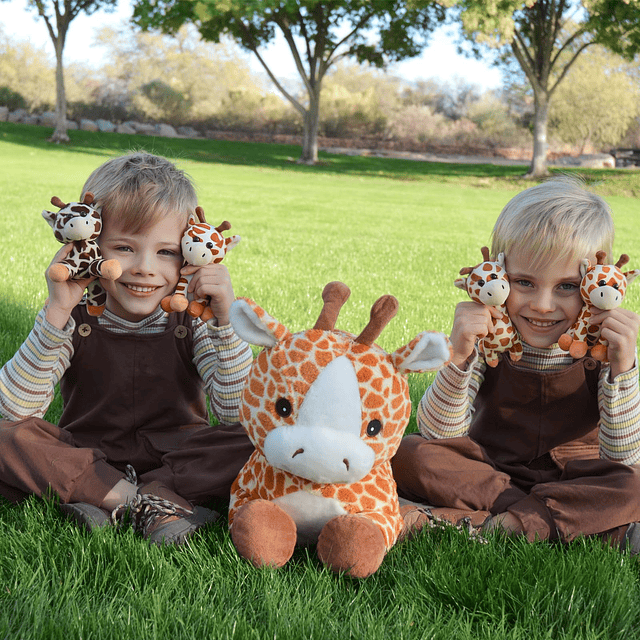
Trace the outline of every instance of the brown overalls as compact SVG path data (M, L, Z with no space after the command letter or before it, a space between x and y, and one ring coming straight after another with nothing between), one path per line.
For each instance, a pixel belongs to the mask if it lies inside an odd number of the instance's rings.
M87 502L100 507L105 494L122 478L127 464L133 465L142 484L157 480L192 503L200 503L214 497L228 498L232 482L253 451L253 446L241 424L209 426L202 381L193 362L193 339L192 320L186 313L170 314L165 332L154 335L117 334L100 327L96 319L87 314L83 305L73 311L76 327L73 338L74 357L60 384L65 407L58 427L38 418L0 422L0 494L11 500L18 500L31 493L41 495L50 488L58 494L62 502Z
M475 410L468 436L448 439L428 440L418 435L411 435L404 438L392 463L400 497L437 506L486 511L496 514L508 511L520 520L528 538L571 540L579 535L597 534L640 520L640 476L630 467L619 463L598 459L598 419L597 389L600 365L590 358L583 358L561 371L541 372L515 367L506 355L495 369L488 368L474 404Z

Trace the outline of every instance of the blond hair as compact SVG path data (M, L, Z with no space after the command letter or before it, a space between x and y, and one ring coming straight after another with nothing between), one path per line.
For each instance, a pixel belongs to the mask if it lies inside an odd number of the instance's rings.
M572 177L564 176L546 181L525 190L510 200L499 215L492 233L492 254L495 258L501 252L507 256L514 251L524 253L531 262L532 267L540 267L560 254L571 260L579 260L593 256L601 249L611 257L614 234L614 225L611 211L607 203L599 196L585 189L582 181Z
M189 176L165 158L141 151L110 159L92 172L82 189L82 199L87 192L91 192L97 205L102 206L102 215L107 217L113 223L130 232L136 233L153 225L163 218L170 215L183 217L186 226L189 214L194 212L197 202L197 194Z

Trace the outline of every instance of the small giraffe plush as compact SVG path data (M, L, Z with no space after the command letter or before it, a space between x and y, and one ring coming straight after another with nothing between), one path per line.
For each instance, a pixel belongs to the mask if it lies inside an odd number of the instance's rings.
M73 248L64 260L49 267L48 276L52 281L61 282L71 279L78 280L92 275L116 281L122 273L121 264L115 259L105 260L96 241L102 230L101 208L93 206L94 194L87 192L81 202L65 203L55 195L50 202L61 210L57 212L42 210L42 215L54 231L55 239L64 244L73 243ZM85 298L88 313L95 316L101 315L105 307L101 288L97 280L89 284Z
M483 354L488 366L495 367L499 364L499 352L509 352L512 361L516 362L521 359L523 349L517 333L508 316L505 303L510 291L508 276L506 272L504 254L500 253L495 261L490 260L489 247L481 247L483 262L476 266L461 269L459 274L468 277L456 279L453 285L466 291L473 301L496 309L498 313L492 316L493 331L478 342L479 353Z
M240 242L240 236L236 235L224 238L222 231L230 230L231 224L227 221L222 222L219 226L215 228L205 222L203 207L197 206L194 214L189 217L188 226L182 237L181 244L183 257L187 265L203 266L213 263L220 263L228 252ZM190 316L201 318L205 322L214 316L206 299L188 301L187 290L193 274L181 276L172 296L166 296L160 304L165 312L182 311L186 309Z
M596 264L592 265L589 259L582 260L580 270L582 278L580 286L580 293L583 300L583 307L577 320L567 333L562 335L558 342L560 348L569 352L573 358L582 358L590 349L592 358L601 361L607 361L607 342L600 337L601 325L591 323L593 308L608 310L617 308L623 300L627 287L640 273L638 269L622 273L621 267L628 263L629 257L623 253L616 264L606 264L606 253L599 250L596 254Z
M237 299L231 306L231 324L239 336L250 343L264 347L252 366L241 400L240 418L256 449L232 485L229 515L231 537L240 555L257 566L283 566L292 556L295 546L316 543L319 559L333 570L361 579L375 572L403 528L390 462L398 447L412 411L405 373L438 369L450 359L450 346L445 335L426 331L390 355L373 343L397 311L398 303L394 296L383 296L373 306L369 323L358 336L334 328L340 310L351 292L345 284L333 282L324 287L322 310L314 328L294 334L249 299Z

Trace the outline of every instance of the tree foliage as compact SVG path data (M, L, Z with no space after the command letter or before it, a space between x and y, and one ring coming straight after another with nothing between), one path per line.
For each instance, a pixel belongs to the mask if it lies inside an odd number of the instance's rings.
M441 0L454 8L468 38L473 44L477 53L485 52L491 47L496 53L496 59L504 61L515 60L531 85L535 103L533 159L530 171L532 178L546 175L547 130L549 109L553 95L564 79L572 66L587 47L598 43L630 58L640 49L640 31L637 27L640 20L640 2L635 0L480 0Z
M574 65L563 83L558 87L550 111L550 121L551 127L563 141L581 145L582 151L589 142L600 148L609 145L616 145L623 138L636 116L640 115L639 92L637 81L631 76L635 68L623 59L601 47L595 47L587 51Z
M117 28L105 27L98 34L97 39L106 52L106 62L102 73L129 104L129 108L147 118L179 124L210 119L222 125L244 127L252 121L257 125L264 124L265 120L284 117L288 109L281 99L267 91L260 77L252 71L243 51L227 37L216 43L205 43L193 27L183 26L172 37L152 32L142 32L130 24L124 24Z
M137 0L134 11L137 22L144 28L158 28L173 34L184 22L194 22L205 40L217 42L223 34L228 34L255 55L276 87L302 116L304 125L302 161L314 163L317 158L317 139L322 83L329 69L340 60L348 57L377 66L417 55L425 44L426 35L444 15L443 9L433 0L425 0L420 7L410 7L402 0L201 0ZM283 36L287 44L304 89L305 100L293 95L277 77L278 70L269 68L262 55L264 48L274 40L277 31Z

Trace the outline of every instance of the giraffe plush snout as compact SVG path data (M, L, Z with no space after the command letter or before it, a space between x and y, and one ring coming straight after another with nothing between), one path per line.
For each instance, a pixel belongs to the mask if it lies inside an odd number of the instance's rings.
M487 282L480 289L478 295L479 301L483 304L489 306L499 306L505 303L510 292L510 287L508 282L503 279L495 279Z
M623 293L619 290L607 284L593 289L589 294L589 299L592 305L603 310L611 310L617 308L621 304L623 297Z

